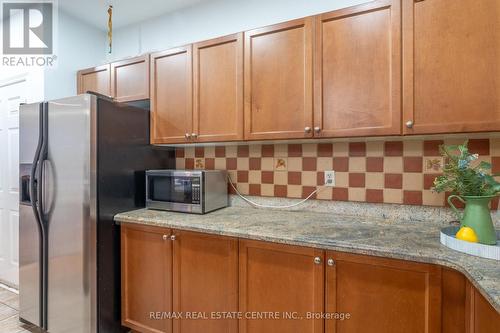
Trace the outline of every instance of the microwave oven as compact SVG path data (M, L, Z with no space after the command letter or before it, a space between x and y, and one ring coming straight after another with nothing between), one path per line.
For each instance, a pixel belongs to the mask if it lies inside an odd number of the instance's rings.
M146 208L151 209L203 214L228 206L228 187L227 172L220 170L148 170L146 173Z

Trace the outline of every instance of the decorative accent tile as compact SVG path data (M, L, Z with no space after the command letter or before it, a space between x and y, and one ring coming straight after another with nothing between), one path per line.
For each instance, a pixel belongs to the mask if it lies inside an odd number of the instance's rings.
M442 174L443 159L439 154L439 144L461 144L466 139L454 137L442 140L377 141L357 142L331 142L294 144L264 144L205 146L191 146L175 149L175 160L177 169L208 169L227 170L232 181L241 193L246 195L288 197L295 198L305 198L324 183L324 171L335 170L336 187L321 187L320 191L312 197L322 200L363 201L374 203L399 203L419 205L444 206L449 193L435 193L431 190L436 176ZM472 152L481 154L478 161L491 162L493 173L500 173L500 138L493 139L471 139L468 144ZM499 201L495 200L492 204L492 209L498 209ZM230 192L235 193L230 186Z

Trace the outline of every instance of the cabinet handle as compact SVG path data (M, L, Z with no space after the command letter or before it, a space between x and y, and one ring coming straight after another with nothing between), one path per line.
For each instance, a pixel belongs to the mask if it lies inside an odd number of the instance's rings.
M311 127L305 127L304 130L305 133L310 133L311 131Z
M170 238L173 242L174 241L176 240L176 236L175 235L171 235Z
M315 133L319 134L321 132L321 128L319 127L314 127L314 129Z
M334 266L335 264L335 263L334 259L330 258L329 258L327 262L327 265L330 266Z
M315 257L314 259L314 263L317 264L321 264L322 260L321 261L321 257Z
M190 139L191 135L189 133L185 133L185 137L188 141Z
M194 140L195 139L199 136L195 133L192 133L191 136Z
M163 240L167 240L168 238L168 236L167 235L163 235L162 238Z
M406 125L406 127L410 129L413 128L414 123L412 123L414 122L410 120L408 121L407 121L405 125Z

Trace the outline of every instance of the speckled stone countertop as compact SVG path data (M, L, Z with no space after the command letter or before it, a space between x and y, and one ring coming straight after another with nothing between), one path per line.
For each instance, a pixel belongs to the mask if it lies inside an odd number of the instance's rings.
M451 250L440 244L439 231L445 224L436 222L412 222L363 216L343 215L323 212L274 210L245 207L229 207L204 215L199 215L142 209L115 215L115 221L150 225L229 236L340 251L401 259L438 264L455 269L463 273L477 288L500 314L500 262L494 260L475 257Z

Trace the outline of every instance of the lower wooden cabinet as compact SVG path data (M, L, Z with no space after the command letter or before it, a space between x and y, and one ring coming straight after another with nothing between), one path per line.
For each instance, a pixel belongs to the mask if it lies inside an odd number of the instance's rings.
M339 252L325 251L318 249L227 237L132 224L121 224L122 255L122 324L138 332L153 333L278 333L314 333L389 332L496 333L500 324L500 315L468 281L464 275L454 270L430 264Z
M434 265L376 257L356 255L336 252L327 252L326 285L325 296L327 313L342 313L350 317L346 320L326 320L325 324L327 332L345 333L350 332L371 332L375 333L394 332L430 332L441 332L440 319L440 313L441 309L440 300L441 268Z
M169 242L171 231L166 229L136 225L121 225L121 260L122 304L122 325L141 332L148 333L172 332L172 324L171 320L160 318L164 314L172 311L172 242ZM155 313L159 313L159 317L155 317Z
M240 240L240 311L244 314L244 318L240 321L240 333L286 332L291 333L316 333L323 332L323 319L306 319L307 313L322 313L324 308L324 267L323 263L324 251L316 249L245 240ZM266 315L263 320L253 316Z

